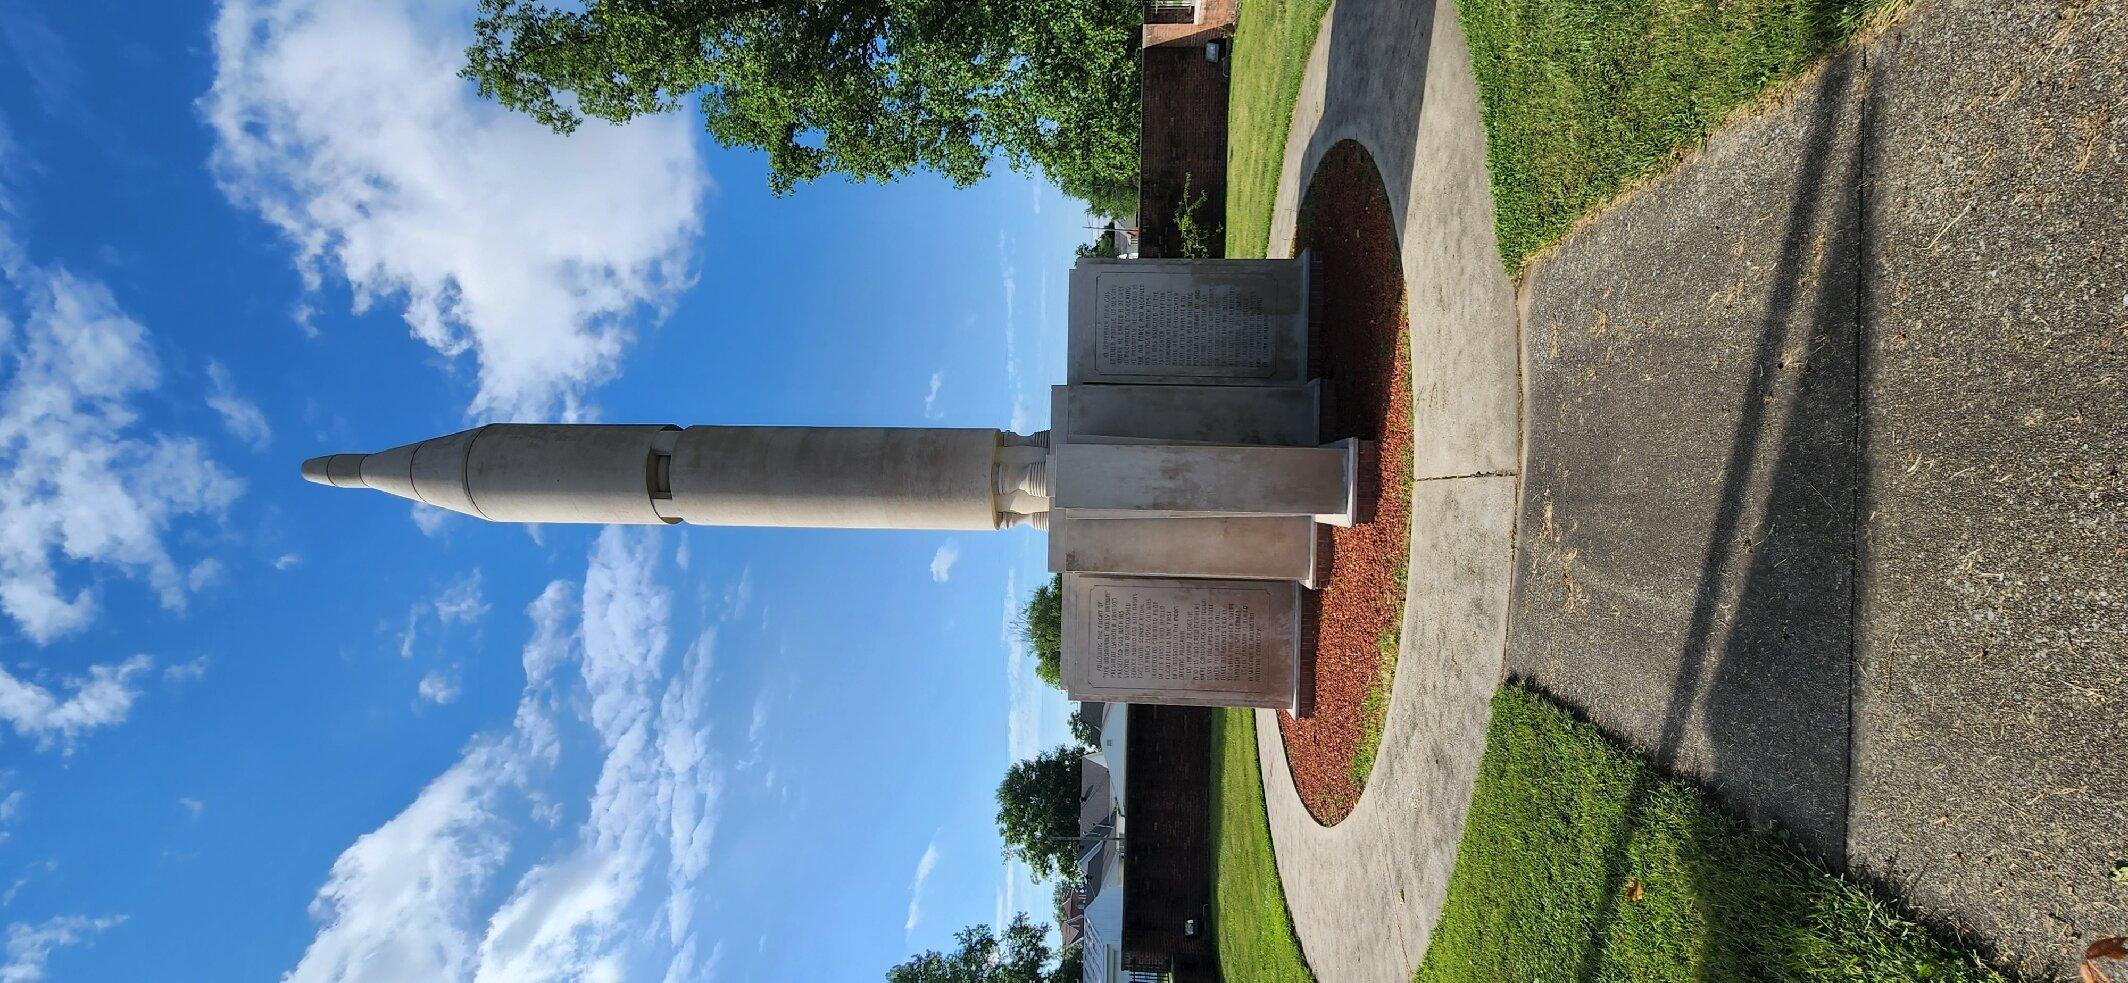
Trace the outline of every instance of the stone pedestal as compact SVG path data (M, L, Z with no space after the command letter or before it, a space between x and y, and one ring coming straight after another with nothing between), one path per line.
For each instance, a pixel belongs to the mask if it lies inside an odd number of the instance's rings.
M1188 518L1087 518L1052 516L1049 531L1049 564L1052 571L1176 577L1207 577L1298 581L1307 586L1316 586L1318 523L1306 516Z
M1317 583L1323 525L1362 522L1358 469L1366 447L1352 440L1322 447L1323 389L1312 377L1309 263L1305 260L1082 260L1071 274L1067 385L1055 389L1045 482L1051 569L1064 574L1062 668L1069 693L1077 699L1215 706L1296 707L1303 586Z
M1300 386L1172 386L1085 384L1053 387L1052 427L1063 439L1057 443L1102 443L1151 442L1183 444L1227 444L1314 447L1319 443L1321 404L1320 385L1311 383Z
M1185 705L1293 708L1296 702L1302 605L1299 585L1295 582L1128 577L1066 573L1063 582L1062 664L1067 692L1071 699Z
M1349 441L1326 447L1273 447L1218 445L1122 444L1063 444L1052 449L1053 506L1073 514L1163 517L1274 515L1310 516L1331 524L1350 525L1355 520L1357 445Z

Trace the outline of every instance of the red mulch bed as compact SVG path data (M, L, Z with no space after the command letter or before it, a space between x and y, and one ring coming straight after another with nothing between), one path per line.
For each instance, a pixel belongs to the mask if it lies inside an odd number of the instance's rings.
M1311 287L1324 301L1317 326L1323 375L1331 396L1324 440L1356 437L1379 442L1373 521L1331 532L1331 569L1323 589L1307 598L1314 630L1314 711L1304 721L1281 712L1280 727L1298 794L1316 820L1328 826L1343 819L1359 799L1362 784L1353 782L1352 764L1365 724L1363 702L1382 669L1378 640L1389 626L1400 624L1404 592L1395 575L1407 558L1410 505L1405 479L1411 458L1412 426L1409 334L1395 227L1386 193L1371 155L1357 142L1347 141L1331 148L1314 174L1303 205L1298 240L1319 262Z

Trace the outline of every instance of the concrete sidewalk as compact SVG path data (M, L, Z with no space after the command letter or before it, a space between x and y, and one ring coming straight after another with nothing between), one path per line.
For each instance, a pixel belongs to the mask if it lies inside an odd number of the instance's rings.
M1423 957L1447 890L1503 661L1520 451L1519 361L1512 286L1499 267L1480 110L1468 51L1451 0L1339 0L1324 20L1297 100L1270 236L1269 255L1290 252L1306 178L1329 149L1348 139L1365 145L1379 169L1395 220L1410 321L1415 422L1413 519L1402 645L1379 755L1360 799L1346 819L1331 828L1317 825L1296 794L1274 715L1258 712L1259 753L1277 864L1304 953L1319 980L1406 983Z
M2032 974L2065 974L2091 938L2128 933L2128 887L2112 876L2128 844L2128 476L2128 21L2128 2L2039 3L1928 0L1891 33L1830 63L1785 103L1719 133L1697 159L1608 211L1535 267L1525 286L1526 463L1507 664L1617 735L1709 785L1753 820L1785 830L1818 855L1888 884L1910 908Z

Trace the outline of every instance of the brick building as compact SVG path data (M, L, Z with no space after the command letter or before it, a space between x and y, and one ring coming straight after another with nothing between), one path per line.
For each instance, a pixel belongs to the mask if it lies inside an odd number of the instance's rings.
M1097 728L1098 744L1081 760L1081 881L1066 895L1063 932L1068 942L1083 947L1087 983L1157 979L1191 983L1210 983L1219 979L1210 918L1212 884L1208 832L1210 794L1210 710L1167 706L1082 703L1081 715Z
M1132 705L1125 785L1128 833L1124 840L1123 944L1126 968L1167 969L1178 983L1218 980L1217 955L1211 932L1212 874L1208 835L1211 784L1210 709L1153 705Z
M1228 51L1235 15L1235 0L1201 0L1195 3L1149 3L1141 51L1140 255L1151 259L1184 255L1184 224L1179 221L1186 207L1199 230L1206 256L1223 256L1227 141Z

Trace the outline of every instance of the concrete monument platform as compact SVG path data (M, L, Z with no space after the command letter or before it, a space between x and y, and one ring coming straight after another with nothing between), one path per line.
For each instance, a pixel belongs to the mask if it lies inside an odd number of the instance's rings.
M1323 554L1318 526L1364 523L1362 463L1371 460L1371 442L1348 440L1319 446L1325 389L1316 378L1311 260L1303 258L1259 260L1080 260L1070 276L1067 384L1053 388L1046 497L1051 569L1064 575L1061 667L1066 694L1073 699L1186 705L1279 707L1305 712L1300 646L1305 631L1301 590L1318 583Z

